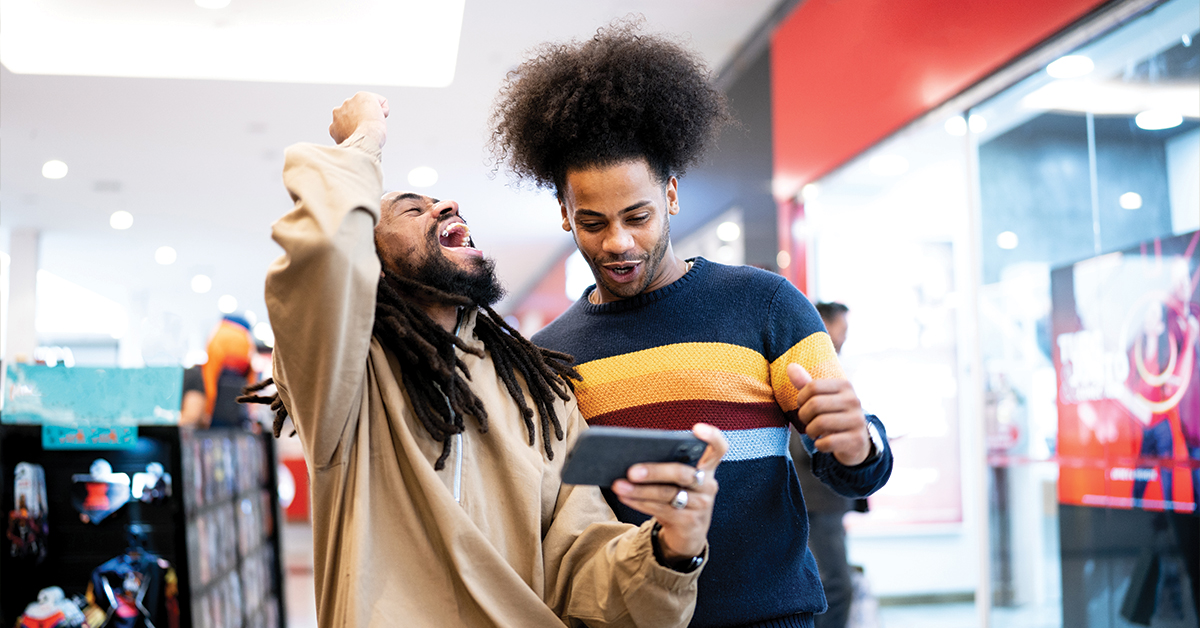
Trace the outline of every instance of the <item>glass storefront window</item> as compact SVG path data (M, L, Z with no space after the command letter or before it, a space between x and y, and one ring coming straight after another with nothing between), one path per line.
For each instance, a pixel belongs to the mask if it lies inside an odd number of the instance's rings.
M842 360L867 409L881 416L895 439L896 472L889 486L872 499L870 514L847 516L851 562L861 564L887 612L889 600L940 602L932 617L955 617L962 625L1053 627L1195 626L1200 526L1194 506L1200 487L1200 398L1176 393L1195 381L1200 308L1196 285L1200 270L1200 196L1200 6L1193 0L1170 0L1140 12L968 110L927 116L805 189L802 217L792 227L797 239L809 241L809 295L815 300L844 302L851 310ZM1176 399L1169 412L1128 413L1110 421L1091 406L1065 415L1062 385L1065 345L1082 368L1117 373L1109 389L1123 388L1138 359L1161 375L1144 395L1156 409ZM1086 354L1090 318L1136 331L1135 338ZM1127 309L1145 291L1163 295L1129 327L1124 312L1089 314L1087 308ZM1100 479L1096 495L1072 497L1080 467ZM1061 447L1089 437L1103 455L1089 460ZM1111 287L1135 271L1144 274L1124 293ZM1064 327L1064 293L1073 305L1071 327ZM963 592L978 592L982 607L974 609Z

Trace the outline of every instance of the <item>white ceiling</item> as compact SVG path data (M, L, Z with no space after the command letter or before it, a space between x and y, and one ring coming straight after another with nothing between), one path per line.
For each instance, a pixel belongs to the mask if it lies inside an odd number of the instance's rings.
M190 347L199 343L217 318L216 299L223 294L235 295L242 309L265 311L261 295L265 269L279 251L269 237L269 225L291 206L280 180L283 148L296 141L331 142L326 133L330 111L359 86L195 80L19 75L0 69L0 245L14 229L33 228L41 231L41 267L123 303L146 328L159 329L164 312L181 316ZM570 244L560 228L556 203L546 194L509 188L505 174L493 175L483 150L490 104L505 73L519 63L525 51L543 41L587 36L613 19L632 13L644 14L648 29L687 37L715 70L721 68L776 4L775 0L643 0L572 2L560 0L468 1L465 7L454 80L447 88L370 87L391 102L389 138L384 154L385 188L407 188L406 172L419 165L435 167L440 177L430 194L459 201L479 246L496 259L502 278L513 293L524 291ZM404 24L361 24L357 32L329 33L349 46L361 38L389 38L399 59L411 44ZM39 174L43 162L59 158L71 169L65 179L49 180ZM111 212L124 209L135 215L132 229L117 232L107 225ZM190 292L189 278L200 271L211 276L215 287L204 296ZM178 261L169 267L155 264L152 252L164 244L178 249ZM125 5L121 0L59 0L84 3L93 9L102 2ZM253 0L234 0L226 12Z

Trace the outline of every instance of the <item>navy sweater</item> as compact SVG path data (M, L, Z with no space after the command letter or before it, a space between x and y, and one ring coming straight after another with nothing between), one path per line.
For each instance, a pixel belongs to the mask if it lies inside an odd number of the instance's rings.
M723 430L731 446L715 475L720 484L709 535L709 559L700 578L697 606L691 625L698 628L767 623L774 626L809 625L811 615L827 607L814 559L807 548L808 524L802 493L788 454L789 422L796 418L798 392L785 375L786 365L798 361L816 378L844 377L820 317L804 295L782 277L750 267L730 267L696 258L694 268L670 286L625 300L599 305L590 304L587 293L560 317L532 338L535 344L574 355L584 380L575 387L579 406L589 424L688 431L695 422L707 422ZM806 435L805 446L813 455L813 473L838 493L851 497L865 497L884 485L893 467L890 446L875 460L851 469L815 449ZM627 507L605 489L606 497L621 521L638 524L648 517ZM875 417L869 417L883 435L883 427Z

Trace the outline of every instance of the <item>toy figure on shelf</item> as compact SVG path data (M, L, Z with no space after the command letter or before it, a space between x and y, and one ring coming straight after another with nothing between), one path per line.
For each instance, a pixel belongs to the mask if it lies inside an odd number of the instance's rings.
M72 476L73 483L71 491L72 504L80 513L80 519L85 523L99 524L102 520L116 511L129 501L131 494L129 474L123 473L113 473L111 465L105 459L96 459L91 465L89 474L76 474Z
M98 607L107 616L102 626L117 628L177 628L179 624L178 583L174 569L169 562L145 550L146 528L133 524L129 529L130 546L125 553L107 561L94 570L87 591L87 599L94 607Z
M92 628L90 624L86 621L85 616L77 601L67 598L60 587L55 586L43 589L39 592L37 601L28 605L24 613L18 620L17 628Z
M47 513L47 501L43 468L37 464L22 462L16 465L14 472L14 500L15 508L10 513L6 535L11 543L11 555L15 557L36 557L36 562L41 563L46 557L46 539L48 534Z
M133 498L148 503L163 500L171 496L172 480L170 473L166 473L162 464L155 462L150 462L146 468L146 472L135 473L132 478L131 494Z

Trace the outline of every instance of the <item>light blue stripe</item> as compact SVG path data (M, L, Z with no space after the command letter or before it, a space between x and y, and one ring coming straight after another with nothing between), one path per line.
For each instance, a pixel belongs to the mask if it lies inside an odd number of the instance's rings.
M789 437L789 427L770 427L753 429L722 431L729 444L729 449L722 461L726 462L752 460L775 456L790 458L788 447ZM676 432L682 434L691 434L690 429Z

